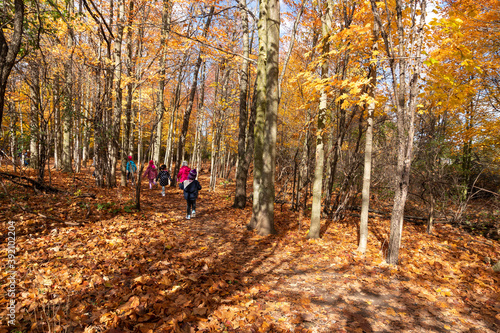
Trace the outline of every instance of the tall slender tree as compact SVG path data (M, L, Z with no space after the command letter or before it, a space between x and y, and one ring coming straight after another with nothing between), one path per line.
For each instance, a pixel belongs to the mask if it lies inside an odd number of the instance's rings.
M313 187L312 192L313 196L311 214L311 223L307 238L320 238L320 227L322 186L323 180L324 158L324 135L325 121L327 109L328 97L326 87L322 87L321 90L316 132L316 151ZM333 5L331 1L327 1L325 8L325 13L321 15L322 27L322 38L321 45L322 49L321 76L321 80L327 80L329 68L327 57L329 52L329 38L331 33L332 23L331 17L333 10ZM320 4L319 11L324 11Z
M393 99L396 112L397 142L397 165L395 177L396 185L391 220L389 246L387 256L387 263L397 265L402 234L404 211L409 185L409 180L413 146L415 114L417 96L422 64L422 49L424 33L427 0L413 0L405 2L401 0L396 0L392 9L389 3L381 4L374 0L370 0L374 18L383 39L390 67ZM396 28L392 23L395 18Z
M201 66L203 62L203 58L202 49L200 48L193 72L193 77L188 98L186 109L183 118L183 120L177 148L177 158L173 175L177 175L179 171L182 161L184 153L185 146L185 142L189 126L190 119L191 113L193 109L197 87L198 81L198 77ZM207 15L207 20L205 23L203 30L203 37L206 37L215 11L215 7L211 6ZM172 182L172 186L175 186L175 182Z
M247 155L246 144L247 137L246 133L248 120L248 109L247 104L248 98L249 76L249 63L248 59L249 55L249 35L248 20L246 0L240 0L239 4L241 16L243 49L243 58L240 71L239 116L238 155L235 192L235 198L233 206L237 208L244 208L246 204L246 186L249 164L247 163L246 153Z
M370 98L367 107L367 120L365 139L364 166L362 192L362 202L360 222L359 240L358 251L364 254L366 251L368 236L368 222L370 194L372 163L372 152L373 130L373 121L375 106L375 92L377 81L377 70L376 61L370 61L368 76L369 80L366 87L366 93ZM373 30L372 41L373 39L372 54L377 54L378 50L378 45L377 41L378 37L378 27L375 25Z

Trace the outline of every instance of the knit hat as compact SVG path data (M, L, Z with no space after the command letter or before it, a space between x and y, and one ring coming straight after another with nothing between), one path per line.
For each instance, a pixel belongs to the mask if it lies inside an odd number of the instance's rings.
M189 173L188 178L188 180L195 180L197 176L197 172L196 169L192 169Z
M153 165L154 163L153 159L152 161L151 159L149 162L149 165Z
M187 161L183 161L182 164L182 166L188 166L188 162Z
M128 159L131 160L134 158L132 156L128 156Z

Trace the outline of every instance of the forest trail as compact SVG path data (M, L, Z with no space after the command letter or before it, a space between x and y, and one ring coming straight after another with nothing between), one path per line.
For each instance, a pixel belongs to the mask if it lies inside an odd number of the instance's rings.
M400 266L394 267L384 264L381 249L387 237L390 221L376 218L370 219L370 235L367 255L356 254L358 225L353 217L342 223L331 223L320 240L305 240L308 220L304 220L299 232L297 213L276 207L276 236L260 237L244 228L251 215L251 207L241 210L231 208L233 186L221 183L215 192L208 192L208 174L200 174L201 189L195 218L185 220L186 204L180 189L167 187L166 196L161 196L161 187L149 190L143 180L140 213L130 209L131 188L101 189L94 188L89 172L76 175L77 181L57 175L55 187L96 194L97 199L55 195L38 195L7 184L17 202L14 206L5 193L0 199L1 208L8 220L16 221L17 243L17 318L20 332L341 332L496 332L500 331L499 276L482 259L500 254L500 244L483 238L471 236L447 225L438 225L433 236L426 235L424 226L405 224ZM21 211L20 206L66 221L83 222L83 226L68 226ZM6 284L2 284L0 316L5 319ZM5 263L7 253L2 249L0 260ZM4 325L0 332L9 332Z

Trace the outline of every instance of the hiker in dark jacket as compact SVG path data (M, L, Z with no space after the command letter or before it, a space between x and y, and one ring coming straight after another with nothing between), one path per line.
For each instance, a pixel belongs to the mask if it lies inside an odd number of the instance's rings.
M202 188L200 184L196 179L197 173L196 169L193 169L189 172L188 179L184 181L179 184L179 188L184 191L184 197L187 202L187 212L186 219L190 219L191 217L195 217L196 204L196 200L198 196L198 191Z
M162 196L165 196L165 186L167 186L169 180L172 181L170 174L166 169L166 165L164 164L160 166L160 171L156 179L157 183L159 181L160 186L162 186Z

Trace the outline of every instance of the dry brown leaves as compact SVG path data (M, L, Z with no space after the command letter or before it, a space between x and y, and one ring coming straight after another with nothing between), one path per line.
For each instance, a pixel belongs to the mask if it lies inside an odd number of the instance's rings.
M132 210L133 189L125 188L104 190L95 188L89 173L77 174L75 180L55 172L52 185L74 194L95 193L96 199L64 195L36 194L6 183L10 195L2 195L0 203L4 221L15 220L17 241L16 329L20 332L352 332L461 332L476 328L483 332L494 332L500 330L499 275L494 273L485 258L498 259L500 244L461 232L447 224L438 226L434 235L426 235L423 227L405 223L401 263L396 267L385 265L382 250L388 236L388 219L370 219L369 249L365 255L357 254L357 219L349 218L342 223L331 223L320 240L305 240L308 220L300 221L302 228L298 232L298 215L286 209L275 212L278 235L260 237L244 229L251 215L250 207L243 211L231 208L232 187L220 187L214 194L207 190L208 178L202 173L200 177L202 185L196 219L185 220L185 202L179 189L167 187L167 196L161 197L159 189L150 190L142 186L142 212ZM5 318L7 301L7 282L2 284L0 292L0 317ZM0 253L4 278L7 252L4 247ZM63 222L79 222L84 226L72 226ZM7 332L6 322L2 322L1 332ZM0 236L6 239L6 230Z

